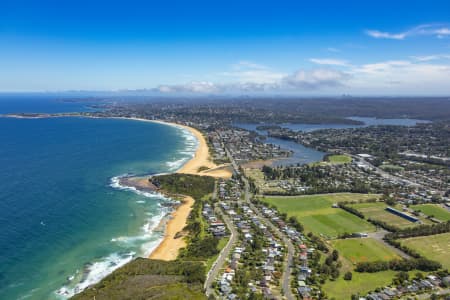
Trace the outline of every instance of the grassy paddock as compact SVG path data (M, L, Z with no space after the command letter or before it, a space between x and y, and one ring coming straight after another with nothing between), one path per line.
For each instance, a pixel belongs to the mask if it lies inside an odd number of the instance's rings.
M352 204L351 206L359 211L364 214L365 218L370 218L375 220L379 220L398 227L401 228L413 227L419 225L419 224L407 220L399 216L393 214L385 210L387 206L384 202L377 202L375 203L364 203ZM429 224L431 222L422 218L421 219L425 224ZM395 207L396 209L401 210L401 207Z
M393 259L399 259L400 257L391 249L387 247L382 243L374 239L370 238L351 238L353 239L335 240L331 242L334 249L339 250L340 255L347 262L343 262L343 265L353 265L359 262L366 262L382 260L386 261Z
M245 175L249 177L254 180L255 184L261 193L283 193L285 192L282 188L278 187L278 181L265 180L264 178L264 174L260 169L246 168L245 170L244 168Z
M423 204L419 205L411 206L412 209L420 211L428 216L433 216L437 219L444 222L450 220L450 213L447 209L443 208L436 204Z
M400 240L402 244L416 251L420 254L427 258L440 262L444 268L450 269L450 261L449 257L450 251L450 233L443 233L445 234L440 234L428 236L415 237Z
M353 160L352 159L350 156L344 155L331 155L327 157L327 161L330 163L335 164L342 164L349 163Z
M393 271L381 271L383 272L369 273L362 273L352 272L353 275L352 280L348 281L344 280L342 275L335 281L330 281L326 282L323 286L323 290L326 292L330 299L342 300L346 300L351 299L351 295L359 293L360 295L364 295L371 291L391 284L397 272ZM425 274L417 270L408 272L411 279L413 277L417 274L415 273L420 273Z
M384 272L370 273L361 273L353 272L353 276L351 281L347 281L343 279L343 276L341 276L335 281L328 281L323 285L323 289L330 298L334 298L337 300L346 300L350 299L352 294L360 293L362 296L368 292L373 290L378 287L382 287L387 285L391 283L395 275L395 271L382 271Z
M345 201L353 201L364 200L377 197L379 195L342 193L336 194L329 194L298 196L289 196L267 197L260 199L269 204L276 206L280 212L286 213L290 216L295 216L304 226L307 231L311 231L316 234L322 234L328 237L335 237L340 234L344 233L363 232L375 231L375 227L366 221L359 218L339 208L332 208L333 203Z

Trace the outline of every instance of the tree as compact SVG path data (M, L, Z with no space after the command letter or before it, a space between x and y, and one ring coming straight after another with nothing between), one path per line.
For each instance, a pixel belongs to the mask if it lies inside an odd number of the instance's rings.
M325 263L326 265L331 266L333 262L333 258L332 255L330 255L326 258Z
M396 276L399 280L401 282L407 281L409 278L409 274L406 272L402 271L398 273L397 272Z
M344 276L344 280L349 280L347 281L352 280L352 273L350 272L346 272Z
M323 274L329 275L330 273L330 267L328 265L324 264L325 265L322 265L320 269L320 273Z
M394 199L390 197L385 200L386 204L390 206L394 206L396 203L395 199Z
M337 261L339 257L339 254L337 250L333 250L332 253L332 257L333 261Z

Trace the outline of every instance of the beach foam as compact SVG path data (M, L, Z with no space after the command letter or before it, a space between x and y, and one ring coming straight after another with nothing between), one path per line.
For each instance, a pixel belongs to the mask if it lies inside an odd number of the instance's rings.
M88 287L98 282L113 271L131 261L134 257L139 256L148 257L159 245L165 236L160 232L155 232L155 230L167 215L172 211L171 207L164 206L159 203L158 213L146 213L149 217L141 228L141 232L134 236L120 236L112 238L111 242L120 246L120 248L129 249L138 246L140 250L138 253L132 251L120 252L115 252L92 263L86 265L84 272L78 272L71 276L67 283L55 293L62 298L68 298L82 291ZM199 144L197 138L187 129L181 126L175 125L179 129L184 142L184 148L177 152L180 157L165 163L168 168L169 173L178 170L187 162L194 157ZM121 178L132 176L132 174L124 174L110 178L110 186L115 189L129 191L146 198L167 202L178 202L166 197L160 193L147 191L142 191L132 186L128 186L121 183ZM145 204L146 200L137 200L136 203L141 204Z
M155 215L154 213L147 212L146 214L150 217L142 227L142 234L134 236L123 236L114 238L110 241L118 243L124 246L135 245L141 243L139 256L148 257L153 250L160 244L164 236L159 232L153 232L160 224L165 217L169 215L172 211L171 207L164 206L158 203L159 209L159 213ZM166 202L175 203L173 204L179 203L179 201L168 198L161 194L156 192L149 192L141 191L133 187L124 185L120 183L120 179L130 175L128 174L118 176L111 178L111 186L117 189L130 191L148 198L158 199Z
M171 199L166 197L162 194L161 193L144 191L139 190L132 186L130 186L122 185L120 181L122 179L120 178L128 177L131 175L129 174L125 174L117 176L111 178L111 181L110 186L116 189L130 191L136 194L143 196L147 198L158 199L166 201L172 201Z
M77 272L69 277L68 283L55 292L61 299L67 299L96 283L115 270L129 262L137 256L147 257L161 242L163 238L162 234L154 231L160 223L171 211L171 207L164 206L158 203L158 213L146 212L147 218L142 226L140 231L137 235L131 236L120 236L112 238L111 242L124 249L124 252L115 252L92 263L87 264L83 272ZM116 189L130 191L143 197L166 202L178 202L166 197L164 197L161 193L141 191L134 187L121 184L120 179L124 177L130 176L130 174L124 174L111 178L110 186ZM140 249L139 253L132 251L126 251L132 248L136 248ZM139 200L135 203L146 203L146 200Z
M178 127L180 130L180 135L184 142L184 148L176 153L183 156L172 161L166 162L166 166L169 168L169 172L173 172L178 170L186 163L195 156L196 151L199 145L197 138L187 129L183 127Z
M111 242L117 243L122 246L125 247L132 245L140 244L144 242L159 242L162 238L160 234L153 232L158 226L165 216L170 213L170 209L166 208L161 208L161 212L156 215L152 215L147 221L141 228L141 234L133 236L122 236L116 237L111 239ZM143 249L142 244L141 247L142 251L139 255L146 257L148 251L147 249Z
M124 253L113 253L108 256L101 259L91 264L86 265L82 277L81 281L73 286L69 284L69 285L64 286L55 293L63 298L68 298L82 291L88 287L98 282L103 278L118 268L124 265L132 260L135 256L136 252L126 252Z
M182 138L183 136L185 143L184 141L185 147L185 151L181 150L180 153L188 153L192 156L194 155L199 143L196 137L188 130L183 128L182 134Z
M166 162L166 166L168 167L170 171L175 171L181 168L190 158L189 157L186 157L173 161Z
M83 124L74 128L82 128L73 136L84 137L79 153L67 148L68 156L64 155L62 162L74 161L73 174L66 168L62 168L63 173L59 173L59 166L65 165L58 160L59 155L51 155L45 165L53 162L56 171L48 174L67 174L67 182L79 183L86 179L84 168L95 166L89 174L89 185L74 188L61 185L61 190L54 191L55 196L76 201L67 201L68 205L58 205L56 213L50 212L51 218L44 217L32 218L31 235L46 237L46 247L33 252L33 257L26 251L22 251L21 261L15 259L14 255L6 256L14 266L8 270L6 283L24 281L24 287L17 288L13 285L2 290L5 299L16 299L21 296L27 298L52 299L56 296L55 291L61 288L60 293L67 296L104 277L116 268L101 267L112 259L109 255L135 252L135 256L148 256L160 243L164 234L165 215L172 201L159 194L148 191L139 191L132 187L122 186L118 177L110 178L111 182L105 181L105 177L127 172L141 175L150 170L157 170L163 172L173 172L165 165L168 160L173 161L173 168L177 169L182 165L177 160L193 157L197 143L195 139L186 128L180 125L173 125L177 130L170 130L170 141L164 141L155 125L154 130L143 129L151 138L143 138L140 131L135 137L127 127L128 122L118 122L114 120L90 120L85 122L82 117L60 120L56 118L48 121L50 128L54 128L53 122L61 122L61 132L48 137L57 140L59 135L66 137L67 131L62 126L71 126L72 122ZM108 136L115 137L110 141L105 138L105 146L112 155L104 155L104 149L100 147L92 147L92 142L98 142L98 135L89 133L96 132L98 126L104 126ZM128 146L137 149L148 142L158 147L143 147L144 151L127 151ZM30 201L30 205L44 200L52 193L39 192L43 196L37 201ZM115 135L117 129L123 133L116 136L127 136L122 142L117 142ZM18 243L29 238L25 235L20 235ZM129 124L132 131L141 128L133 124ZM42 145L48 144L42 139L36 139ZM65 225L70 225L70 231L65 232ZM83 125L94 129L85 131ZM19 223L12 221L18 224L27 226L25 221ZM47 238L51 236L56 236L55 241ZM66 207L76 208L74 213ZM39 170L40 164L36 163L35 169ZM22 245L16 249L28 249ZM47 124L47 120L41 120L43 125ZM90 234L86 236L83 230L87 230ZM34 263L34 254L39 259ZM46 215L37 212L35 216ZM103 159L95 159L99 154ZM129 185L123 180L122 185ZM33 194L29 199L36 199ZM69 206L76 202L76 207ZM41 160L33 159L33 163ZM17 251L7 251L12 254ZM123 149L119 145L126 145ZM24 177L19 174L18 179ZM39 286L39 290L32 289ZM78 161L87 161L82 164ZM95 180L99 181L92 185ZM35 265L40 268L34 269Z

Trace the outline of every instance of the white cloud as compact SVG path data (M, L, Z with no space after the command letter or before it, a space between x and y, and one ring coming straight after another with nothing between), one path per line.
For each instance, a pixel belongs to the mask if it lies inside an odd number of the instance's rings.
M337 70L329 69L314 69L310 70L300 70L282 79L284 84L291 88L302 89L318 89L326 87L334 87L343 86L344 81L348 80L350 76L346 73Z
M256 69L260 70L269 69L268 67L261 64L259 64L249 61L239 61L239 62L231 66L234 70L249 69Z
M423 24L418 26L417 26L405 31L396 33L380 31L381 30L365 30L366 34L374 38L381 39L386 39L403 40L408 37L417 36L434 36L439 38L443 38L449 36L450 36L450 30L447 26L443 25L435 24Z
M273 93L301 93L322 92L339 93L394 94L450 94L450 64L431 63L438 57L448 56L440 54L440 55L419 56L408 60L389 60L357 65L347 65L344 71L335 69L332 64L325 68L300 69L290 74L274 71L267 67L263 69L247 64L239 70L222 73L222 77L215 82L207 81L193 81L185 84L173 85L162 85L152 90L163 93L197 93L202 94L237 93L258 93L262 92Z
M219 91L219 89L214 83L205 81L194 81L189 83L177 85L161 85L153 90L159 92L164 93L214 93Z
M287 75L284 73L267 70L244 70L240 71L226 72L220 73L220 75L230 78L239 82L248 82L261 83L259 84L266 83L273 83L278 81Z
M270 83L275 83L287 75L284 73L271 70L269 67L259 64L247 61L240 61L239 63L232 65L232 71L223 72L218 74L225 77L230 78L241 83L247 83L249 82L261 84Z
M340 52L340 50L336 48L332 47L328 47L327 50L330 52Z
M411 58L417 61L421 61L422 62L435 60L446 59L450 59L450 54L435 54L435 55L417 56L411 56Z
M324 88L343 86L343 83L351 77L343 72L331 69L312 69L310 70L300 70L288 75L276 76L276 78L269 78L272 80L262 80L259 76L253 75L247 77L250 78L256 76L254 81L240 81L243 77L240 72L233 82L229 83L215 83L204 81L175 85L160 85L152 91L163 93L210 93L233 92L265 92L303 91L318 90Z
M402 93L411 95L416 94L441 94L450 93L448 84L450 81L450 65L442 64L432 64L427 62L400 60L402 61L385 61L362 65L349 70L352 77L348 84L354 90L363 90L367 92L382 94Z
M328 58L321 58L323 59L316 58L312 58L308 60L314 63L321 65L325 65L344 66L348 66L348 62L345 60L336 59Z
M367 30L366 33L368 35L375 38L379 38L392 39L401 40L405 38L406 37L406 33L399 33L395 34L387 32L383 32L376 30Z
M355 72L368 73L372 73L386 72L391 70L395 68L399 69L398 68L407 66L411 64L409 61L401 60L397 60L399 61L387 61L362 65L357 67L352 70Z

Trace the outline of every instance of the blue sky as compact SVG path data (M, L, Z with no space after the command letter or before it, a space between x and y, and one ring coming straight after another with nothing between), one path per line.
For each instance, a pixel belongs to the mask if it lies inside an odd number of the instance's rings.
M284 93L304 95L334 95L342 93L360 95L450 95L450 1L210 1L38 1L2 0L0 4L0 91L38 91L147 89L155 93Z

